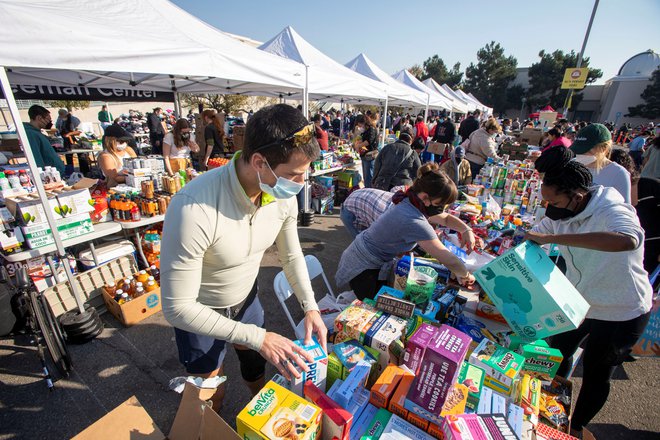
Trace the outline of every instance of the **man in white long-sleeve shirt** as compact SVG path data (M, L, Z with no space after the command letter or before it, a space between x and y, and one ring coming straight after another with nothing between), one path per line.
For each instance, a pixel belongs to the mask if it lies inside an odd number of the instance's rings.
M297 354L310 357L289 339L264 329L264 312L257 296L257 276L264 251L276 242L282 265L288 280L305 313L306 342L310 342L314 333L325 347L327 330L319 314L297 234L297 205L295 196L302 188L305 172L320 153L313 128L300 112L291 106L280 104L259 110L247 123L245 137L245 147L228 165L206 173L190 183L173 198L165 218L161 257L161 280L163 309L166 319L174 326L180 359L190 374L207 377L222 374L227 342L233 344L240 362L242 376L254 395L264 384L265 362L270 361L285 377L298 376L298 370L308 370ZM212 400L216 411L221 408L224 391L221 387Z

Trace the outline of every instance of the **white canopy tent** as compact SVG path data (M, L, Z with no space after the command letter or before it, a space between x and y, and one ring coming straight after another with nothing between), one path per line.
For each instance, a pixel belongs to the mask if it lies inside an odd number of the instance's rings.
M480 102L472 93L468 93L468 96L472 98L475 102L483 108L483 111L487 114L492 115L493 109Z
M441 87L448 93L465 104L465 107L468 112L474 111L476 109L476 105L470 101L462 97L450 87L446 84L443 84Z
M462 100L458 99L453 95L449 93L432 78L425 79L422 83L447 99L452 103L452 112L463 113L467 113L467 104Z
M409 72L405 69L404 69L392 75L394 79L427 95L427 103L424 117L426 121L428 117L428 111L429 107L439 108L451 111L452 107L452 102L429 88L416 78Z

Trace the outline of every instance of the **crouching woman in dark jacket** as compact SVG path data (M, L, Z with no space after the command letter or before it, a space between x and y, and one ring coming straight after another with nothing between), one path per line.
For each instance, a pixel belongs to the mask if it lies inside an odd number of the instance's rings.
M412 137L406 133L402 133L397 141L385 146L375 160L373 180L372 187L387 191L394 187L403 185L410 186L413 182L421 165L419 157L411 148Z

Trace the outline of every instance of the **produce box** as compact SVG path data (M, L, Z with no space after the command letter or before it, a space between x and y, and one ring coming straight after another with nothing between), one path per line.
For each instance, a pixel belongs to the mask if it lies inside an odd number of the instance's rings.
M117 303L104 287L103 292L103 299L107 309L117 320L127 327L136 324L162 310L160 288L154 290L137 297L123 304Z
M483 339L470 356L469 363L484 369L486 376L484 385L493 389L506 395L510 395L514 382L520 373L525 359L519 354L509 350L487 339Z
M64 218L56 219L57 229L62 240L70 239L94 232L94 227L92 221L88 213ZM49 226L46 222L39 224L32 224L21 227L21 231L29 248L34 249L54 244L54 239Z
M307 367L309 368L309 372L300 371L300 378L292 377L289 388L288 389L301 397L303 394L303 387L307 380L311 380L322 391L326 391L326 380L327 376L328 356L314 335L312 344L304 347L304 341L300 340L293 341L295 344L302 348L313 357L314 361L310 363L306 362Z
M589 309L589 305L575 288L550 259L542 248L530 241L526 241L505 253L473 274L483 289L514 331L521 336L531 341L575 329L582 323Z

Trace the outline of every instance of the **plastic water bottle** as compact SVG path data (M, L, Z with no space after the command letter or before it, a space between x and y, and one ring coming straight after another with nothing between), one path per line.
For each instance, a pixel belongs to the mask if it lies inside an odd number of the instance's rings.
M11 186L9 181L4 172L0 172L0 189L3 191L7 190L11 190Z

